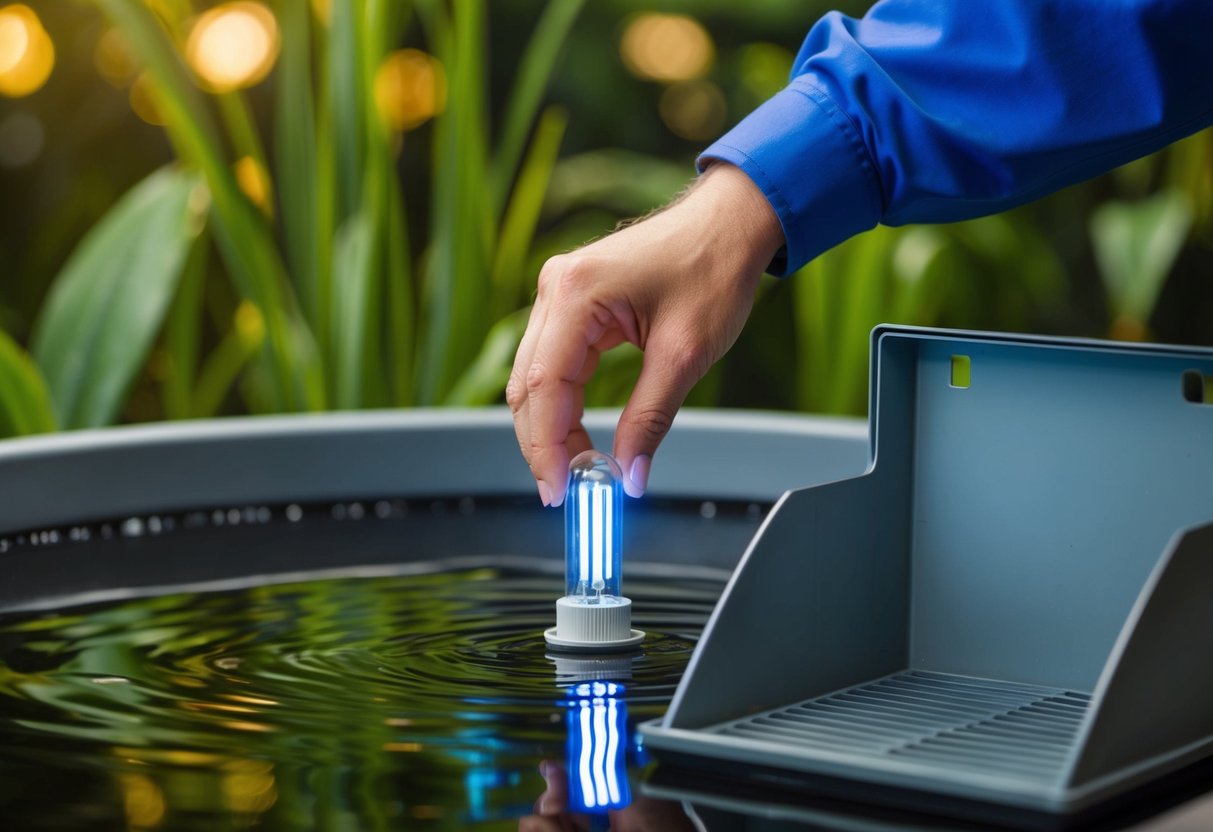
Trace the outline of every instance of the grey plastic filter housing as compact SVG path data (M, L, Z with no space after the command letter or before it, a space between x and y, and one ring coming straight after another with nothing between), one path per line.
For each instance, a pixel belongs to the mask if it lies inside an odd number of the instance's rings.
M709 768L744 763L810 790L816 777L882 787L887 794L921 795L934 807L965 815L976 805L1060 815L1078 812L1213 752L1213 407L1192 394L1192 377L1213 378L1213 350L891 327L873 331L870 467L862 476L785 493L752 542L714 612L665 718L642 725L646 745L657 757ZM781 632L778 642L756 635Z

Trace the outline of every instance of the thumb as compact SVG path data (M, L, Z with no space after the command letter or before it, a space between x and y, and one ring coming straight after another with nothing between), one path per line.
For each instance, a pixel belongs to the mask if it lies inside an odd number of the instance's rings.
M710 363L698 350L664 348L651 343L645 353L641 373L617 426L614 445L615 455L623 470L625 492L633 497L641 497L646 490L653 455L671 427L676 414L691 389L702 377Z

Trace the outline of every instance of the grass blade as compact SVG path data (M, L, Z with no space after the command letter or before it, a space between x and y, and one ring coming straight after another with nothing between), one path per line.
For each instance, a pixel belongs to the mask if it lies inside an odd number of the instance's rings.
M189 250L202 225L200 200L190 198L198 185L196 177L168 167L153 174L129 191L83 239L59 274L34 328L33 351L52 392L59 424L67 429L107 425L115 419L124 395L161 328Z
M31 357L14 342L4 331L0 329L0 438L55 431L56 424L49 391L42 375Z

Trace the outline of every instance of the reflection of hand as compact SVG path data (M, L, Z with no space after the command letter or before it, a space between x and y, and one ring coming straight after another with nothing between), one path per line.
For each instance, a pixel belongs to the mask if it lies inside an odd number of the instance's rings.
M568 793L567 774L559 761L546 760L540 763L540 772L547 784L547 788L536 801L532 815L524 817L519 821L519 832L583 832L590 829L589 816L582 814L576 815L568 811ZM639 796L630 805L622 809L609 811L610 829L614 832L688 832L695 828L677 803Z
M596 368L601 353L626 341L645 350L644 366L618 425L613 448L625 474L625 490L638 497L646 488L651 458L690 389L733 344L749 314L760 274L783 242L781 227L767 200L746 174L730 164L714 164L682 199L653 216L569 254L551 258L540 271L538 295L506 389L518 439L546 506L562 504L570 458L592 445L581 423L584 388Z

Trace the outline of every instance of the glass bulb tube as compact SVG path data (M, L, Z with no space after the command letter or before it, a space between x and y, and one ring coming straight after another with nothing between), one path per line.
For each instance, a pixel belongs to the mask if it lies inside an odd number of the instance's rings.
M623 493L621 468L610 455L590 449L578 455L571 463L565 507L566 539L566 596L587 603L611 603L621 597L622 515Z

